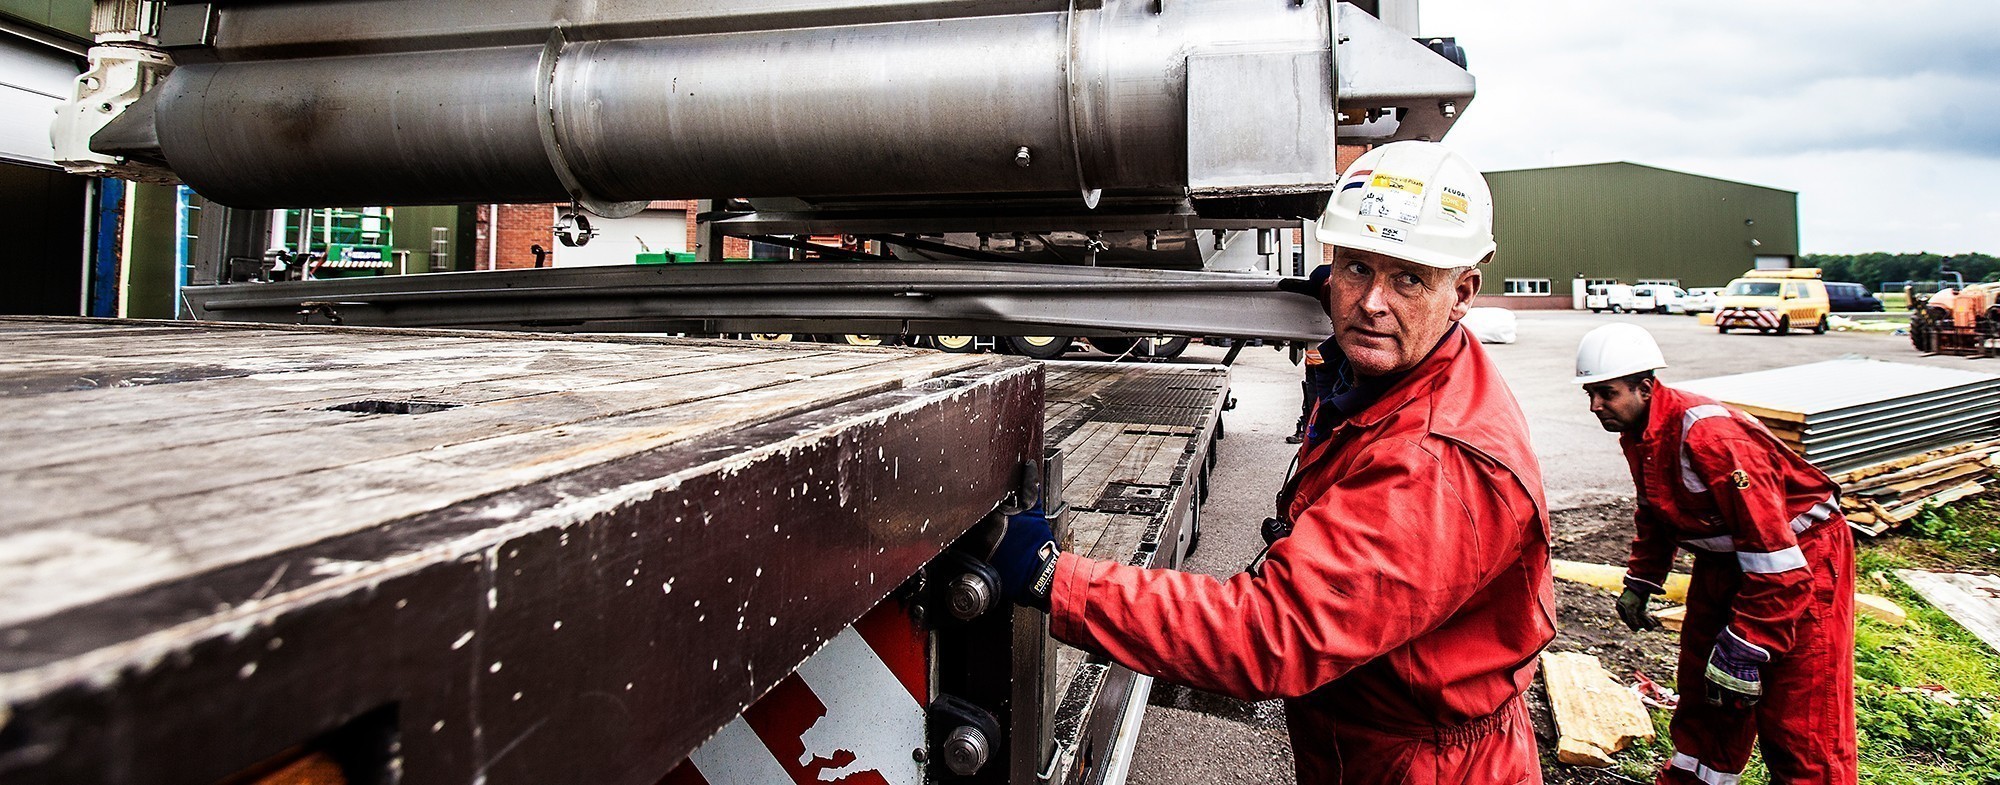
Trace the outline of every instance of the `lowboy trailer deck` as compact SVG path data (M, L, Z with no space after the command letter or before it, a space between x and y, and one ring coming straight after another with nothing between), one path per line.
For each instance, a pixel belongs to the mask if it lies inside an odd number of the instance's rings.
M1227 393L1224 369L1051 364L1045 409L1043 365L991 356L657 338L20 318L0 322L0 782L31 783L270 782L315 771L341 782L754 782L872 772L884 782L1117 782L1144 704L1144 679L1047 640L1045 619L982 593L964 541L985 517L1047 487L1070 505L1059 526L1076 550L1159 566L1177 563L1194 537L1195 508ZM1045 459L1044 440L1069 456Z

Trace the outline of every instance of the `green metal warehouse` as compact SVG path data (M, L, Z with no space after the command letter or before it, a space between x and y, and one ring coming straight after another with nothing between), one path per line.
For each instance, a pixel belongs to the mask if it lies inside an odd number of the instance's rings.
M1481 304L1527 309L1579 307L1581 294L1578 284L1671 282L1684 287L1721 286L1749 269L1791 267L1798 253L1797 193L1626 162L1486 172L1493 193L1498 254L1486 273Z

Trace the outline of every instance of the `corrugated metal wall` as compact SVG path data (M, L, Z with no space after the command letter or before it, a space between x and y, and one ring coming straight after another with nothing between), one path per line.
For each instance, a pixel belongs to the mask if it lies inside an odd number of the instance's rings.
M1617 279L1630 284L1642 279L1678 279L1683 287L1718 286L1754 267L1756 257L1798 255L1797 193L1628 163L1603 164L1486 173L1495 201L1495 229L1499 252L1485 275L1485 294L1501 294L1506 278L1545 278L1551 280L1551 295L1568 296L1575 277Z

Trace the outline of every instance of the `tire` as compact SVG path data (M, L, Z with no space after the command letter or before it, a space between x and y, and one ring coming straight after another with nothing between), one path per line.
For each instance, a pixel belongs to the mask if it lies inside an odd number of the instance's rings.
M842 334L839 338L844 345L863 347L876 347L890 345L889 341L880 335Z
M1091 337L1086 339L1093 349L1099 352L1116 357L1134 350L1137 340L1129 337Z
M1004 343L1012 353L1040 360L1051 360L1061 357L1068 349L1071 339L1066 336L1007 336Z
M1621 314L1624 312L1622 306L1616 305L1612 305L1609 310L1614 314Z
M926 341L931 347L949 353L971 353L977 351L977 337L973 336L938 335L929 337Z
M1824 335L1830 330L1830 317L1827 315L1823 315L1811 332L1817 335Z
M793 334L753 333L749 335L749 340L756 342L791 342L796 338Z
M1178 358L1191 345L1191 339L1184 336L1174 336L1172 337L1145 339L1144 343L1148 344L1147 350L1150 356L1166 359Z
M1593 308L1589 310L1594 314L1602 313L1602 309Z
M1715 326L1718 334L1728 334L1729 328L1726 326L1719 324Z
M1775 330L1775 334L1781 336L1789 334L1791 328L1789 315L1782 315Z

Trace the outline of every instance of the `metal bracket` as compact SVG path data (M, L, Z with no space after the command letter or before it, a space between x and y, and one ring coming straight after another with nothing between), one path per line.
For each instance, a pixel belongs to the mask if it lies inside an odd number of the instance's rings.
M583 247L597 235L582 206L573 202L571 207L560 214L552 230L559 242L566 247ZM538 256L537 267L541 267Z
M560 27L553 27L543 49L537 70L536 95L539 117L538 129L549 164L575 205L602 217L615 219L629 217L643 211L649 202L643 200L620 202L599 199L588 193L567 160L554 99L556 70L567 42Z

